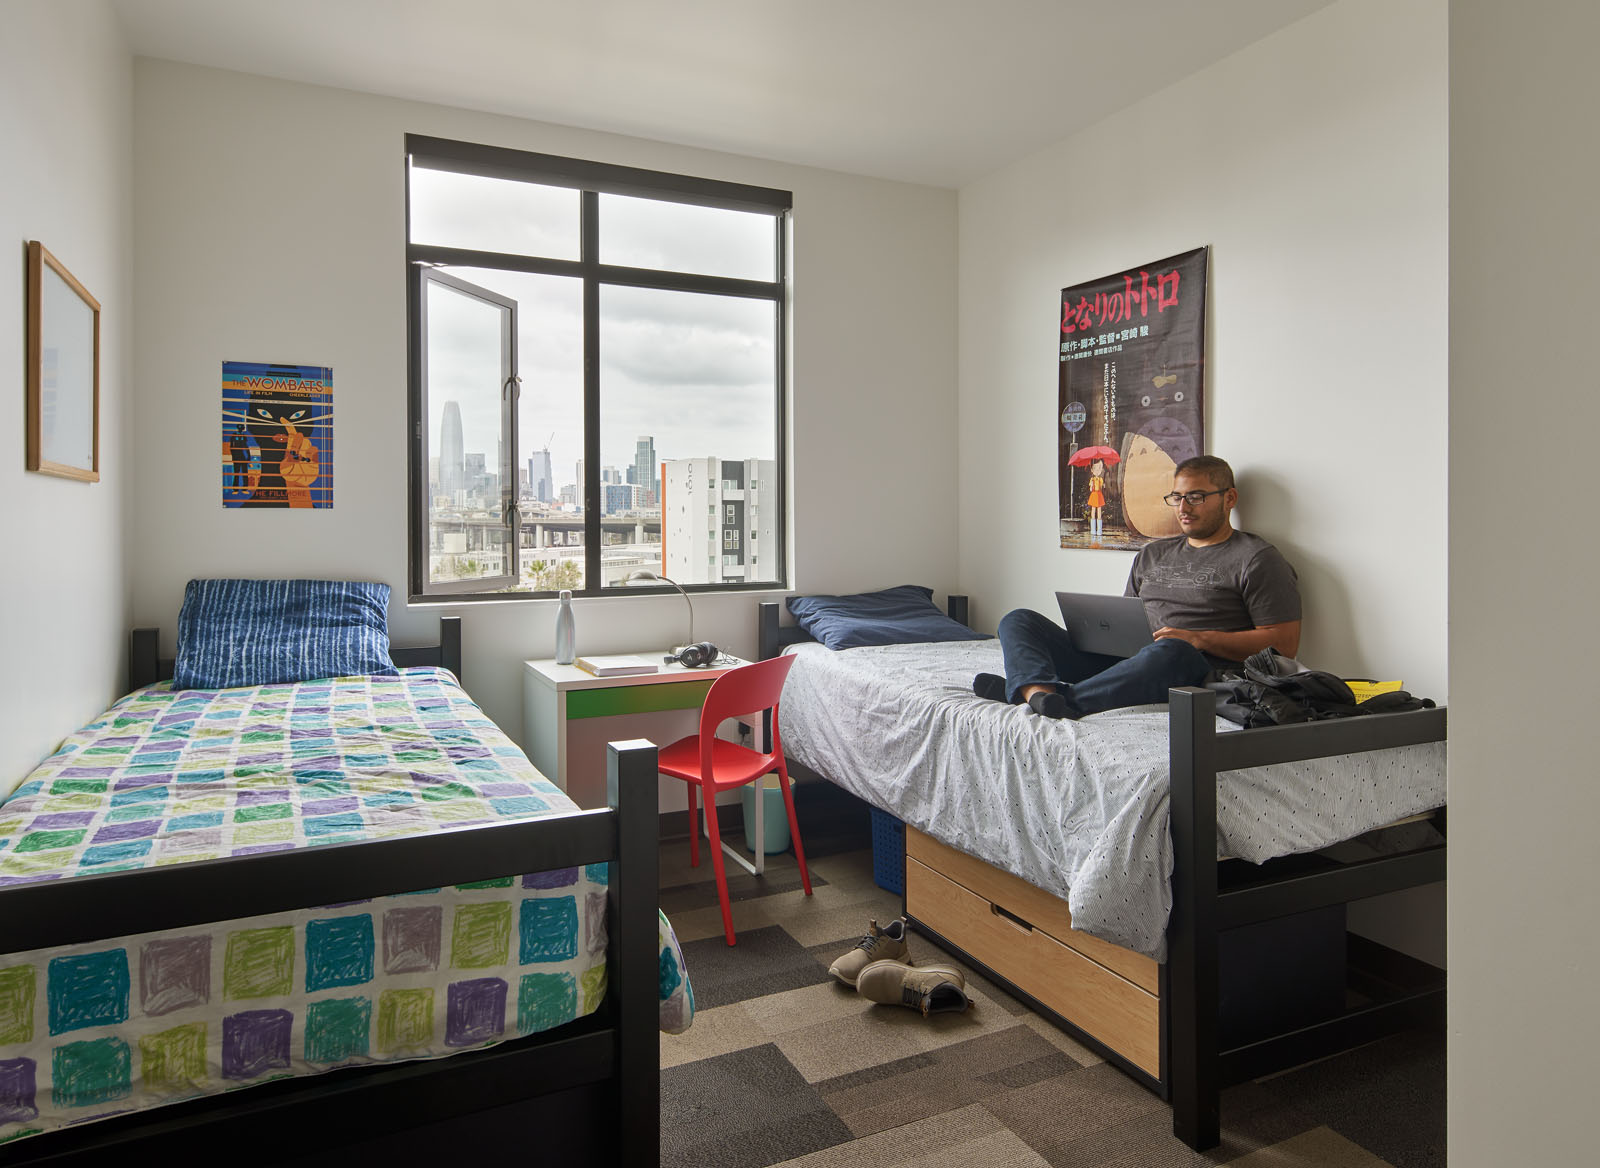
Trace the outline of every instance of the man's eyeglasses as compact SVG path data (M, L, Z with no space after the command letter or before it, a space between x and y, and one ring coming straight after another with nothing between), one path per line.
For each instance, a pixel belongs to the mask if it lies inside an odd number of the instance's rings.
M1174 492L1164 495L1163 500L1168 506L1176 508L1185 501L1192 506L1200 506L1209 496L1225 493L1225 489L1221 490L1201 491L1195 490L1182 493Z

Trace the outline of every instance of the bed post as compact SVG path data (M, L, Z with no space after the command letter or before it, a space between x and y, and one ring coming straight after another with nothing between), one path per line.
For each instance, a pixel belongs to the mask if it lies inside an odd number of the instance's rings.
M612 867L608 888L611 923L609 967L616 1012L616 1074L618 1110L618 1164L627 1165L659 1165L660 1107L657 917L659 894L658 847L659 836L657 751L653 743L640 739L607 744L607 796L617 821L617 861Z
M1172 908L1168 932L1168 976L1166 981L1167 1045L1164 1070L1172 1104L1174 1135L1195 1150L1206 1150L1220 1143L1220 1104L1218 1016L1218 891L1216 831L1215 695L1205 688L1187 687L1170 690L1170 827L1173 845Z
M764 660L777 655L780 618L780 603L773 601L758 603L758 660Z
M129 674L129 691L138 689L160 679L159 648L159 628L144 627L132 629L130 639Z
M440 617L440 665L454 675L459 683L462 675L461 622L460 616Z

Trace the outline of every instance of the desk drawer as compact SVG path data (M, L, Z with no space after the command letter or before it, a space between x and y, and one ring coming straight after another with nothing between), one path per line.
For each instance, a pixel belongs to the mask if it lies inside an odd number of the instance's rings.
M1025 927L999 911L999 906L936 872L909 854L909 830L906 868L906 900L907 912L1010 982L1155 1077L1159 1077L1159 1002L1155 995L1036 928Z
M567 692L566 715L569 720L681 709L699 709L711 684L710 680L689 681L615 686L611 687L572 689Z

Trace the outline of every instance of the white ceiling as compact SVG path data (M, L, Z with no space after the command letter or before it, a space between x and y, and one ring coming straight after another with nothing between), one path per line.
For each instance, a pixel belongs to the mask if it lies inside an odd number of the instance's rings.
M1325 6L1332 0L111 0L135 54L523 117L924 184L956 187L1052 143Z

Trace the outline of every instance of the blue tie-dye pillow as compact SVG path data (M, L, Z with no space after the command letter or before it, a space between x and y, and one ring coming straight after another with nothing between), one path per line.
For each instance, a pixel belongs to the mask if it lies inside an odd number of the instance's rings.
M189 581L179 618L177 655L172 684L173 689L213 689L305 681L339 676L396 674L390 655L387 628L388 584L318 580L245 580L211 579Z

